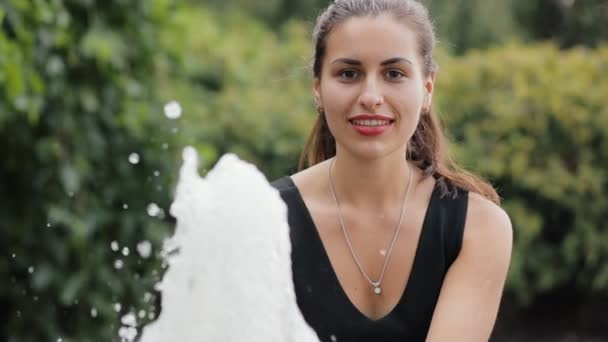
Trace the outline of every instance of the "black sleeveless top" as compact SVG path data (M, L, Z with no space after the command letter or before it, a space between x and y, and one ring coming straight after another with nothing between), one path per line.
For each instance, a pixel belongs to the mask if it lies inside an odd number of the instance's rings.
M404 293L395 308L386 316L377 320L371 320L360 312L352 303L339 283L309 212L299 191L290 177L286 176L271 183L279 192L288 209L288 219L292 249L292 265L294 286L298 305L306 321L316 332L321 342L374 342L405 341L412 342L425 340L446 272L459 253L461 247L468 202L468 193L461 189L456 189L456 196L441 196L440 189L437 183L433 191L425 216L412 268Z

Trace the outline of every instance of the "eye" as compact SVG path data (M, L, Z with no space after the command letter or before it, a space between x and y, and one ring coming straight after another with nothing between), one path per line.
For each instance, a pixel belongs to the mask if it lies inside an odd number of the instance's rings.
M338 74L339 77L345 80L352 80L356 78L359 74L358 71L351 69L344 69L346 70L341 70Z
M389 79L396 80L398 80L406 76L402 71L396 69L392 69L387 72L386 75Z

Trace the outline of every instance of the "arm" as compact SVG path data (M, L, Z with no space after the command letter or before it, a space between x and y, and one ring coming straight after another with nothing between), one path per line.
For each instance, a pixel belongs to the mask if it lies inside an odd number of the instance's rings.
M458 256L447 272L433 316L426 342L447 341L488 341L495 322L510 261L512 244L512 227L508 216L501 208L477 194L469 193L469 204L461 250Z

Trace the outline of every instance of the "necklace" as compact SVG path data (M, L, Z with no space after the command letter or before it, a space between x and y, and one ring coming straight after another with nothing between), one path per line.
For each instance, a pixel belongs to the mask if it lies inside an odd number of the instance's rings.
M330 163L328 170L330 188L337 210L339 221L348 246L355 261L360 271L372 287L373 292L379 296L382 292L381 284L386 270L391 253L398 236L402 222L403 222L406 204L410 189L412 178L412 171L408 163L409 173L409 178L406 192L402 204L399 222L396 228L389 248L386 254L382 270L378 281L373 281L364 269L359 260L354 250L350 239L344 224L342 217L338 199L336 195L331 174L331 168L336 158L334 157Z

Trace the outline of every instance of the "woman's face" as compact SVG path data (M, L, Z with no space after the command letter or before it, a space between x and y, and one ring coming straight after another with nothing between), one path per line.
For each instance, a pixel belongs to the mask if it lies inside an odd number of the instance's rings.
M434 75L424 77L422 59L419 55L415 32L402 22L398 21L387 13L376 17L354 17L333 28L327 37L326 52L323 60L321 77L315 79L313 90L317 104L324 108L329 128L336 139L338 154L341 150L365 159L376 159L394 153L405 153L407 143L413 134L418 123L421 111L427 109L430 103L433 87Z

